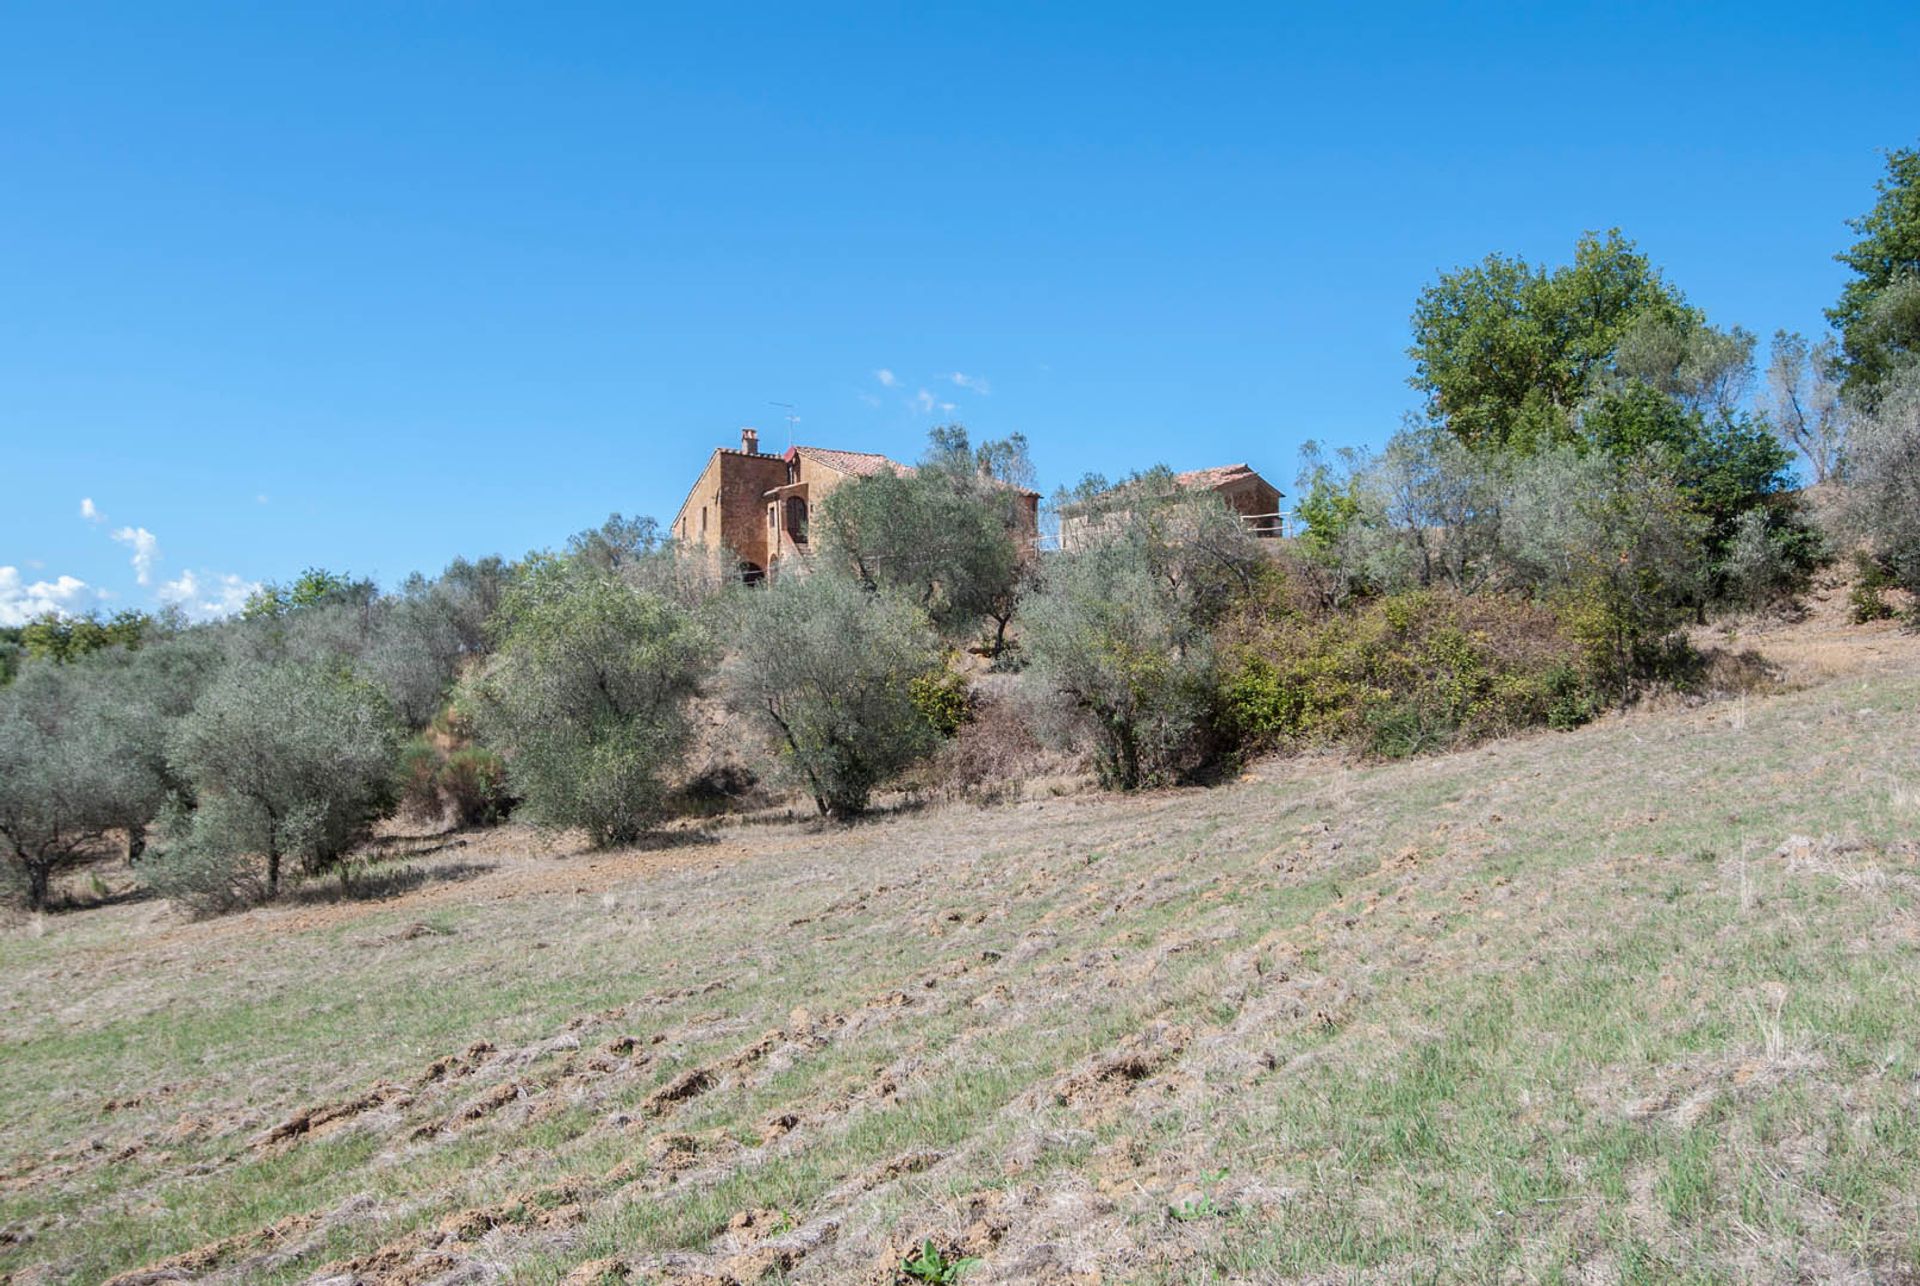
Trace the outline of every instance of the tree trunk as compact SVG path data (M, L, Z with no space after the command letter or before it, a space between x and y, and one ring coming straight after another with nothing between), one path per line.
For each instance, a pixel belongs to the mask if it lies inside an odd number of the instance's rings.
M137 863L144 853L147 843L145 825L133 824L127 827L126 832L125 855L127 863L130 867Z
M276 899L279 889L281 856L276 846L270 846L267 857L268 867L268 893L269 899Z
M28 901L29 909L36 912L45 910L48 901L51 869L51 863L31 861L27 864L28 886Z
M1115 781L1118 788L1124 791L1131 791L1138 786L1140 773L1138 749L1134 729L1130 720L1115 718L1110 724Z
M1004 653L1006 633L1009 627L1011 619L1011 614L1004 617L994 617L996 624L996 629L990 654L991 658L998 659Z

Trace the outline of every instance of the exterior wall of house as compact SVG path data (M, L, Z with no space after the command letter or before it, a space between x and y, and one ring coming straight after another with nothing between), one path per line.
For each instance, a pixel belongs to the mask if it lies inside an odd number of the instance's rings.
M1280 492L1255 474L1220 486L1216 491L1231 510L1249 520L1249 527L1258 535L1279 535L1279 519L1270 516L1278 513L1281 499Z
M1040 496L1036 493L1022 491L1020 495L1016 518L1015 535L1023 556L1037 556L1038 550Z
M672 533L677 539L715 550L729 550L755 573L765 573L770 562L763 495L786 480L786 464L782 457L722 448L714 452L674 520Z
M850 479L850 475L825 464L802 451L795 451L783 464L783 476L773 495L763 497L763 527L771 544L770 571L783 566L791 572L812 550L811 525L818 508L838 486Z
M1110 520L1097 523L1094 518L1085 513L1061 513L1058 534L1060 551L1065 552L1075 552L1094 545L1112 524Z

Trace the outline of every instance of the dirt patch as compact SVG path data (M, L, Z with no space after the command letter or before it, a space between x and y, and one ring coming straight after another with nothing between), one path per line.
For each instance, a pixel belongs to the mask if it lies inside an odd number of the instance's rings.
M257 1151L332 1132L361 1114L380 1107L390 1106L398 1109L410 1105L413 1099L406 1087L391 1083L376 1085L358 1097L303 1110L285 1119L252 1141L249 1146Z
M154 1286L158 1283L180 1281L212 1271L245 1254L257 1252L291 1240L313 1229L318 1222L317 1216L293 1214L264 1228L224 1239L175 1255L144 1268L109 1279L105 1286Z
M1127 1039L1121 1047L1093 1058L1085 1067L1057 1081L1052 1089L1053 1102L1061 1106L1093 1106L1108 1105L1133 1093L1136 1086L1154 1075L1182 1053L1191 1039L1191 1030L1183 1026L1158 1024Z
M715 1084L715 1075L709 1068L693 1067L679 1074L648 1096L643 1106L652 1115L662 1115L674 1106L687 1101L705 1092Z

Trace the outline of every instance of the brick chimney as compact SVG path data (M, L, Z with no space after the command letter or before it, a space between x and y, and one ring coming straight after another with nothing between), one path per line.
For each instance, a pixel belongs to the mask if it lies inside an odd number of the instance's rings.
M743 427L741 431L741 449L743 453L751 455L758 454L758 435L756 429L749 427Z

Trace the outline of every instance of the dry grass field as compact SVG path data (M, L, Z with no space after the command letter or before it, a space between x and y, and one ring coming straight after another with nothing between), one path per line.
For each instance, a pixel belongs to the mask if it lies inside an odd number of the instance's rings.
M1572 733L1367 768L1295 760L1210 790L904 811L848 831L789 821L716 826L656 848L598 854L521 829L394 839L357 900L319 896L225 920L189 922L151 900L17 921L0 932L0 1281L884 1283L940 1279L939 1261L979 1260L956 1279L977 1282L1920 1281L1920 639L1838 622L1830 591L1809 623L1741 636L1783 667L1781 690L1705 705L1633 712ZM935 1245L920 1278L900 1273L909 1249Z

